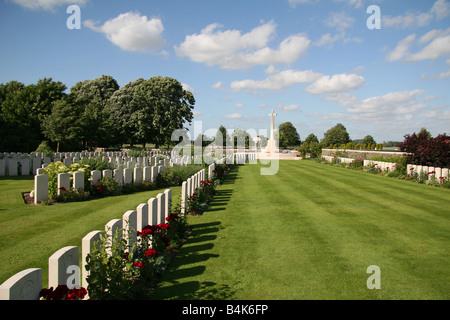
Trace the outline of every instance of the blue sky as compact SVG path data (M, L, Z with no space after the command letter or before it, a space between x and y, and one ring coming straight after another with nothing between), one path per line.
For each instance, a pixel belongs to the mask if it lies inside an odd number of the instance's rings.
M321 139L325 131L340 122L345 125L352 139L358 139L370 134L379 142L390 140L402 141L405 134L419 131L424 126L434 135L450 132L450 0L415 1L411 0L223 0L159 1L29 0L0 0L0 84L15 80L29 84L47 76L62 82L69 88L79 81L96 78L104 74L115 78L121 86L140 77L166 76L175 78L193 92L196 100L195 121L202 121L202 132L224 125L227 129L269 130L271 109L278 113L274 123L292 122L303 140L312 132ZM66 11L70 5L80 6L81 29L67 29L67 21L71 14ZM377 5L381 13L381 29L369 29L366 23L372 12L366 13L370 5Z

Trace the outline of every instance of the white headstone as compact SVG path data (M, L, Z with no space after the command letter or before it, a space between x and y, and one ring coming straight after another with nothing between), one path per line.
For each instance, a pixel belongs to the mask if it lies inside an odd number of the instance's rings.
M99 170L95 170L91 171L91 174L92 184L97 184L102 178L102 172Z
M143 228L149 224L149 218L148 211L149 205L146 203L142 203L138 205L136 210L137 212L137 231L142 231Z
M58 191L57 189L57 194L60 195L64 189L69 190L70 188L70 174L68 173L59 173L57 179L57 185Z
M74 188L79 190L80 191L84 191L84 183L85 173L82 171L78 171L73 173L73 186Z
M114 178L118 183L119 185L123 185L123 170L121 169L114 169L114 175L113 173Z
M48 176L44 174L37 174L34 179L34 203L37 204L43 201L47 201L48 199Z
M100 235L103 233L97 229L96 231L92 231L85 236L82 240L82 287L87 288L88 286L87 277L90 273L85 268L87 264L86 259L87 255L91 253L93 248L94 248L95 243L100 240Z
M57 251L51 256L48 261L49 275L48 280L49 288L51 287L55 288L59 285L67 285L69 289L74 288L67 281L72 274L67 272L69 266L79 266L79 262L78 247L74 246L67 246ZM76 279L75 285L80 285L80 279Z
M123 181L124 185L127 185L132 183L133 179L133 170L130 168L126 168L124 169L123 170Z
M171 212L172 208L172 191L171 189L167 189L164 191L165 197L165 213L163 218L162 219L163 223L165 223L167 218Z
M133 183L136 184L140 184L142 181L142 177L143 171L142 167L136 167L134 168L134 172Z
M128 248L130 248L136 243L137 239L137 211L133 210L129 210L123 214L123 226L125 234L124 236L128 235L128 238L126 239Z
M165 195L164 193L160 193L156 196L158 209L157 218L157 224L164 223L163 219L165 219L164 214L165 216Z
M158 223L158 202L156 198L152 198L148 200L148 215L149 219L148 224L151 225L157 225Z
M38 268L30 268L17 273L8 279L0 285L0 300L39 300L39 294L42 288L42 269Z

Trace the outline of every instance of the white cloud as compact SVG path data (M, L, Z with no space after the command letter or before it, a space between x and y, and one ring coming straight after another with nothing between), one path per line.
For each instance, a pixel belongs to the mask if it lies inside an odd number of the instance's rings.
M85 21L84 25L93 30L105 34L108 40L122 49L128 51L144 52L150 49L156 49L164 45L165 41L162 36L164 30L164 26L159 18L153 18L149 19L136 12L127 12L107 21L101 27L96 27L94 22L90 20Z
M425 94L425 90L416 89L418 90L395 92L391 92L383 96L376 96L357 102L352 107L347 108L347 112L355 115L355 118L361 120L371 120L377 122L376 123L403 120L410 120L414 118L419 111L424 109L427 106L422 102L417 100L417 96Z
M441 56L446 56L450 55L450 35L436 38L434 40L420 51L416 53L405 59L405 61L419 61L429 59L436 59Z
M204 63L209 66L218 65L225 69L247 69L256 65L267 65L288 64L297 60L309 48L310 40L304 35L300 34L292 35L283 40L277 49L268 48L268 43L275 35L276 24L271 21L251 30L250 32L243 34L238 30L219 30L220 25L216 24L210 24L202 30L200 34L194 34L186 36L184 42L174 48L176 52L179 56L186 56L195 62Z
M326 25L330 27L336 28L340 33L345 32L345 30L353 26L355 19L344 12L334 12L336 13L331 13L325 22Z
M440 20L441 20L449 16L450 16L450 3L445 0L437 0L430 11L431 13L435 14L437 19Z
M285 112L294 111L302 112L299 110L299 106L294 104L290 105L279 104L276 108L281 110Z
M197 93L191 86L185 83L181 83L182 86L184 90L189 91L192 93Z
M87 0L11 0L15 3L23 7L23 8L35 10L40 9L46 10L50 11L55 9L57 7L65 5L67 6L70 5L82 5L86 4Z
M225 115L226 120L227 119L240 119L242 118L242 114L238 113L233 113L235 114L231 114Z
M399 42L394 50L391 52L386 56L386 60L391 62L393 61L402 60L404 57L409 55L409 49L413 43L415 39L415 34L412 34L407 37Z
M235 106L235 108L243 108L246 106L242 103L236 103Z
M345 73L341 74L336 74L331 77L329 75L325 75L315 81L309 86L305 89L310 93L315 94L332 94L339 93L355 89L363 85L365 81L363 77L356 74L350 74Z
M268 78L259 81L257 80L251 80L249 79L245 80L235 81L230 84L231 91L243 91L274 90L276 91L285 89L293 85L301 83L309 83L319 78L322 74L314 72L310 70L305 71L293 70L286 70L275 74L271 74Z
M350 105L356 102L357 100L357 98L352 94L345 92L343 93L338 93L328 94L325 99L329 101L333 101L337 102L340 106L345 106Z
M193 110L193 111L193 115L196 116L200 116L204 113L199 111Z
M441 20L449 16L450 16L450 3L445 0L437 0L433 5L431 9L427 12L409 12L403 15L392 17L388 15L382 15L382 27L393 27L405 29L406 28L427 26L434 19Z

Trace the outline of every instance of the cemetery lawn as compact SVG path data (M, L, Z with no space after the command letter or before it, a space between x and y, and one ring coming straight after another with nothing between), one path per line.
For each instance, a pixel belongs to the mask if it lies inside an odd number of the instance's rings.
M16 273L28 268L43 268L43 288L48 287L48 258L55 252L65 246L78 246L81 257L81 240L88 233L95 230L104 230L106 224L112 219L122 218L123 214L129 210L135 210L140 203L145 203L151 198L164 191L163 189L92 200L84 202L76 202L46 206L25 205L21 192L28 192L34 188L34 181L32 176L20 176L16 177L0 177L0 284ZM172 187L174 204L179 202L181 187Z
M188 221L193 227L192 233L154 293L154 299L256 299L260 300L295 299L386 299L390 300L413 299L450 299L450 206L450 190L316 163L312 161L290 161L282 160L277 175L260 176L261 165L248 164L234 168L218 191L209 211L200 216L190 216ZM367 281L372 274L366 270L371 264L380 267L380 289L368 290Z

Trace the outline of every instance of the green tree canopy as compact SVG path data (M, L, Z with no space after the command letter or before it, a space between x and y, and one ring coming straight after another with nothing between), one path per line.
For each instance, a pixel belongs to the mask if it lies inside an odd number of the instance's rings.
M320 143L319 142L319 138L318 140L317 136L312 133L305 139L305 143L306 141L309 145L310 144L314 142Z
M172 133L175 129L183 129L185 122L191 123L193 119L193 114L192 110L195 104L195 100L193 94L183 88L180 82L173 78L157 76L144 81L138 86L135 92L135 96L136 102L140 107L136 114L139 124L137 134L141 141L146 142L153 142L157 147L166 142L170 142Z
M360 143L361 144L369 145L370 144L376 144L375 140L374 139L371 135L368 135L364 137Z
M53 104L52 113L43 120L43 132L46 137L57 144L56 152L60 152L60 145L65 143L68 151L70 147L75 147L75 151L81 147L81 138L80 140L82 124L81 126L79 115L81 111L78 104L73 104L68 98L56 101Z
M112 131L110 129L109 115L107 114L106 107L111 97L119 88L117 81L111 76L103 75L95 79L82 81L75 84L70 91L70 95L74 105L78 105L82 107L82 113L80 114L82 130L82 135L81 137L84 141L84 148L91 148L97 146L107 146L113 143Z
M50 114L52 109L52 103L65 97L66 86L60 82L56 82L49 78L45 78L40 80L35 84L25 85L17 81L11 81L5 84L0 84L0 134L2 137L0 144L0 148L4 150L11 151L31 152L36 149L44 137L42 133L41 124L44 118Z
M296 129L291 122L285 122L281 124L280 124L278 128L279 142L279 147L284 148L298 146L301 144L300 137Z
M341 145L350 142L350 137L344 125L340 123L338 123L338 124L331 128L327 131L325 132L324 137L322 141L326 146L333 144Z

